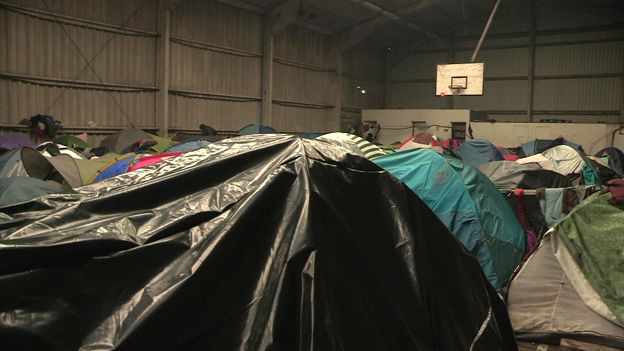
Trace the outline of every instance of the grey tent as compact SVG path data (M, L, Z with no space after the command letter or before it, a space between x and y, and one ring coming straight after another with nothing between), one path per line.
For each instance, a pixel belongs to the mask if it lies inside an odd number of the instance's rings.
M559 173L565 175L582 173L585 162L577 149L566 145L559 145L542 152L542 155L548 159L553 161L555 165L554 170Z
M47 158L34 149L26 147L12 150L0 156L0 178L4 178L18 176L27 176L46 181L53 181L63 186L64 189L72 189L70 188L81 186L82 182L78 168L74 160L69 155L61 155L54 157Z
M610 347L624 348L624 327L616 322L617 320L574 264L569 252L559 240L555 230L551 230L542 241L540 246L522 268L512 282L509 291L507 301L508 310L514 330L519 340L559 345L560 338L576 339Z
M518 188L528 189L547 188L563 188L573 186L568 178L554 171L543 169L536 163L529 163L523 164L510 161L493 161L479 165L479 170L487 176L500 190L508 190Z

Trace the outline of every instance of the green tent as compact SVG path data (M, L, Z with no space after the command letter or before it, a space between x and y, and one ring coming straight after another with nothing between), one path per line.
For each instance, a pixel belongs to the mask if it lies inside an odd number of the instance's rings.
M127 157L134 155L134 153L129 153L121 155L116 153L108 153L98 158L94 158L87 160L75 160L79 170L81 178L85 184L90 184L97 176L102 170L106 169L109 165Z
M591 196L574 208L572 212L554 227L585 277L620 322L624 325L624 209L610 204L611 194L605 194L601 195L597 193Z
M61 136L54 139L53 140L54 143L64 145L72 149L76 150L81 151L85 149L90 146L90 144L83 140L73 135L68 134Z
M139 129L130 128L128 129L120 130L108 136L101 142L100 146L105 147L111 152L119 153L121 154L134 151L139 152L162 153L174 144L170 138L161 137L144 131ZM145 150L133 150L132 145L138 142L151 142L149 148Z

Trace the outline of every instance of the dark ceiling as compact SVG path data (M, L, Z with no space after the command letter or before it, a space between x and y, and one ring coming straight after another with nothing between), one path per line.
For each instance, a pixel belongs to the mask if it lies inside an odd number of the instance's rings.
M377 22L372 32L365 37L359 45L370 48L383 49L415 40L443 40L456 35L469 26L484 26L496 0L299 0L302 7L301 15L297 19L297 24L332 35L341 35L358 26L364 26ZM536 6L543 8L569 8L596 13L603 13L612 17L624 18L624 0L535 0ZM285 0L219 0L219 1L260 13L264 13L283 3ZM530 6L530 0L502 0L498 15L499 17L506 12L521 10ZM378 21L382 17L387 17L385 21Z

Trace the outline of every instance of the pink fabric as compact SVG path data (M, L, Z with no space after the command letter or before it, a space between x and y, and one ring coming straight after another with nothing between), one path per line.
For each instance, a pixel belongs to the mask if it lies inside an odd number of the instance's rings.
M606 183L608 192L611 192L613 200L619 203L620 203L624 202L624 179L611 179Z
M515 161L519 159L518 155L512 154L506 154L508 155L503 155L504 159L510 161Z
M168 158L175 157L181 154L181 152L169 152L171 153L166 153L147 156L140 157L139 159L128 168L127 173L147 166L161 161Z

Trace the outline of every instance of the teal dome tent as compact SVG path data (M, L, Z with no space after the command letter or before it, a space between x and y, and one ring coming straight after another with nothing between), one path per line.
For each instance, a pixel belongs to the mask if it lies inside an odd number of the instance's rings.
M455 236L474 256L479 262L490 283L498 290L504 286L521 260L525 249L525 234L519 222L503 196L489 179L476 169L457 159L426 149L415 149L395 153L376 158L372 161L384 168L401 180L424 201Z

